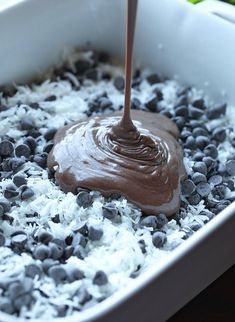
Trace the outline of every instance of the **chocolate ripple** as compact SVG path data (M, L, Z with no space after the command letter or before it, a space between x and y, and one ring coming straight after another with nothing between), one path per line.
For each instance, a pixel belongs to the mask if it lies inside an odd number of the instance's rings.
M138 206L147 214L153 214L164 213L168 215L174 214L179 208L180 181L185 175L182 159L182 151L177 141L178 131L176 127L170 120L163 116L139 111L133 111L133 127L128 131L123 131L120 122L121 118L119 114L113 114L108 117L97 117L91 118L86 121L67 126L58 131L55 138L55 145L48 158L48 167L56 169L56 179L64 192L75 192L78 187L101 191L106 198L114 193L121 193L131 202Z

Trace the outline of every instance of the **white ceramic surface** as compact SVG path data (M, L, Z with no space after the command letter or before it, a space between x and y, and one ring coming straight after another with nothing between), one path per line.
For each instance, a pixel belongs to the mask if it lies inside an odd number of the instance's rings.
M230 4L226 3L216 0L206 0L208 1L204 1L197 4L197 7L202 8L200 9L205 10L216 15L221 18L226 20L232 23L235 23L235 6L231 6Z
M124 0L115 1L105 0L25 0L18 2L11 0L0 2L0 83L18 82L31 77L40 71L45 69L57 59L64 46L84 45L88 40L94 48L105 49L122 58L124 50ZM135 57L137 62L150 67L170 77L176 76L183 83L205 89L215 98L222 101L224 92L230 102L235 103L235 65L234 61L235 47L235 26L230 23L179 0L140 0ZM148 272L136 280L136 284L128 289L118 292L98 306L85 311L79 319L75 317L57 320L65 322L83 322L87 321L106 322L157 322L164 321L190 300L228 268L235 263L235 252L234 248L235 238L235 207L233 203L214 219L175 250L166 262L151 268ZM15 318L0 313L0 322L16 322Z

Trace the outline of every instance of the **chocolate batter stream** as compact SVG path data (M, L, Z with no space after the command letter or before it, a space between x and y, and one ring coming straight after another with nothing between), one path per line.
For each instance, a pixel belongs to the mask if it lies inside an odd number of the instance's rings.
M131 202L140 207L145 214L153 214L164 213L170 216L178 211L180 202L180 181L185 175L183 163L182 150L177 141L178 131L173 122L164 116L140 111L133 111L131 119L130 111L132 68L132 58L137 7L137 0L128 0L127 31L126 43L125 90L125 102L123 115L115 113L107 117L91 117L86 121L73 124L60 129L55 136L55 144L48 158L48 167L56 170L56 178L62 190L66 192L70 191L75 192L77 188L86 188L102 192L107 197L115 193L121 193Z

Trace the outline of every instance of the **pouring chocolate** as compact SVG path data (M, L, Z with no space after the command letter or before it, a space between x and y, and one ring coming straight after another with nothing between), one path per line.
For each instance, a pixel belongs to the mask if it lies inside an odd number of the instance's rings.
M133 48L137 9L137 0L128 0L127 17L126 45L125 82L125 101L123 115L117 113L104 117L91 117L86 121L73 124L60 129L55 136L55 144L48 158L48 167L56 170L56 178L62 190L66 192L70 191L75 192L77 188L86 188L99 191L106 197L118 192L123 195L131 202L140 207L145 214L153 214L164 213L171 216L179 210L180 202L180 182L185 176L182 149L177 141L178 133L176 125L166 117L160 114L155 115L142 111L130 112Z

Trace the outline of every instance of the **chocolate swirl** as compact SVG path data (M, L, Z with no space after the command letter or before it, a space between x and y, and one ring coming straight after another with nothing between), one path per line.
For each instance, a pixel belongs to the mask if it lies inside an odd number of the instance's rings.
M167 215L173 215L179 208L180 180L185 176L185 172L182 160L182 151L177 141L178 133L176 126L168 119L161 115L154 115L145 112L135 111L132 119L130 114L132 67L132 61L135 25L138 0L127 0L127 7L125 85L125 101L123 115L115 114L109 117L94 117L85 122L75 124L59 130L55 138L55 145L48 158L48 167L56 169L56 177L60 186L65 192L74 191L79 187L101 191L106 197L114 193L122 193L128 200L137 205L147 214L157 214L163 212Z
M178 132L174 124L168 119L161 115L153 115L145 112L135 111L133 115L133 122L135 126L128 131L122 131L119 114L114 114L109 117L98 117L92 118L87 121L68 126L58 131L55 140L55 145L48 159L48 168L56 168L56 179L64 192L73 191L80 187L101 191L106 197L114 193L121 193L129 200L141 208L146 214L163 212L169 215L174 214L179 207L179 183L184 173L182 158L182 151L177 141Z

